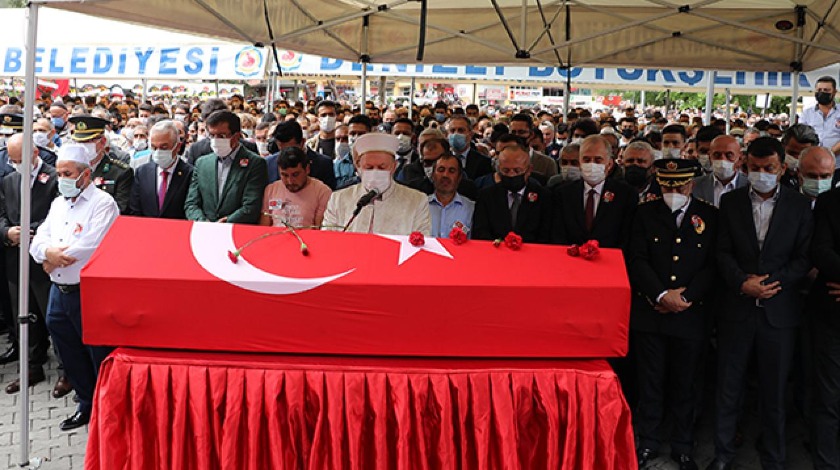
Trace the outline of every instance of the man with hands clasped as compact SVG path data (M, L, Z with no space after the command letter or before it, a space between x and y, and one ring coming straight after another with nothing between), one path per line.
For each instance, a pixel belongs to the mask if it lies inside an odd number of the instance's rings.
M797 287L811 268L808 252L813 227L809 198L778 183L786 168L784 161L784 146L774 138L761 137L750 143L746 158L749 186L726 193L720 201L720 235L718 239L718 266L725 285L717 322L718 334L718 384L716 400L715 459L708 468L721 470L730 468L735 455L735 438L748 362L755 355L758 373L762 431L759 445L761 462L763 469L783 469L785 464L785 387L792 362L802 303Z

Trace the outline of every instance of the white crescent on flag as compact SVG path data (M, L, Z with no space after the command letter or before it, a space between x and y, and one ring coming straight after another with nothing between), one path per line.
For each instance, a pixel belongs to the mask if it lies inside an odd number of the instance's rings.
M228 251L232 252L236 250L233 234L233 224L204 222L194 222L191 231L191 237L190 241L192 252L199 264L208 272L219 279L246 290L263 294L284 295L296 294L308 291L347 275L356 269L351 269L345 272L331 276L315 278L300 278L281 276L266 272L254 266L241 256L236 264L231 261L228 256Z

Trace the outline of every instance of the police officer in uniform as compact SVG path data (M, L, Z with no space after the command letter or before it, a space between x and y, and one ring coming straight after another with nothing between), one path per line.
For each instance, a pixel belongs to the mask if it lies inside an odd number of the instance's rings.
M640 204L634 220L628 255L628 270L633 292L631 315L631 331L639 378L639 401L635 416L639 439L638 458L639 468L643 468L658 455L659 448L668 438L664 433L665 411L672 415L673 429L670 437L671 457L682 470L694 470L698 468L692 456L695 403L693 382L701 365L709 315L705 304L712 290L715 273L715 243L717 228L717 208L692 197L693 178L703 173L696 160L664 159L655 162L656 178L662 190L662 197Z
M121 214L127 214L129 210L130 193L133 182L133 171L128 164L110 157L107 152L108 142L105 134L106 128L110 123L104 119L89 115L78 115L69 118L69 122L74 124L74 131L71 137L73 141L83 144L91 154L90 166L93 168L92 179L94 185L112 196L117 203Z

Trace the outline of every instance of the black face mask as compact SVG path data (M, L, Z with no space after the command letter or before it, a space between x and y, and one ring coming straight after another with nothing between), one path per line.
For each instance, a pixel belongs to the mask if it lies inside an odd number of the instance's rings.
M832 94L825 92L818 92L814 95L817 101L820 105L829 105L833 100Z
M507 190L511 192L518 192L524 188L526 184L525 175L521 174L516 176L510 176L500 175L500 185Z
M633 165L631 165L624 168L624 176L626 183L638 189L643 188L647 184L648 178L648 169Z
M633 137L636 135L635 130L627 128L629 129L622 129L622 135L626 138L628 139Z

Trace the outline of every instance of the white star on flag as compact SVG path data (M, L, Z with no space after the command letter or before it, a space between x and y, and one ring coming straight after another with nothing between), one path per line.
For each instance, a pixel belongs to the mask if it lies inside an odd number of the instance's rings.
M381 237L396 241L400 243L399 261L397 265L401 265L406 261L422 250L426 251L448 258L453 259L453 257L436 238L429 237L425 238L425 244L421 246L415 246L410 243L409 236L395 235L378 235Z

